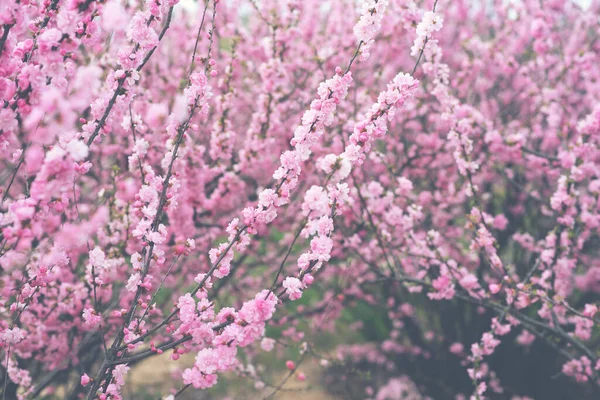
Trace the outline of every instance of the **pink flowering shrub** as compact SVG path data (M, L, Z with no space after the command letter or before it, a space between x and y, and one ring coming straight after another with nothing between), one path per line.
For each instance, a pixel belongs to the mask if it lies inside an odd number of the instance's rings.
M0 5L0 384L4 399L121 399L142 388L127 388L138 363L155 357L174 371L148 398L195 398L225 379L248 385L247 398L272 398L282 393L288 379L321 385L343 398L377 399L596 398L600 395L600 255L600 2L540 1L271 0L133 1L109 0L4 0Z

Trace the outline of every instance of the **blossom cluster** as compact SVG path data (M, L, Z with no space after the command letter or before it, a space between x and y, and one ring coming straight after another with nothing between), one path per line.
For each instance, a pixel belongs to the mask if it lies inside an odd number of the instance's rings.
M600 383L599 313L600 293L600 77L599 4L563 1L473 2L354 0L177 1L7 0L0 7L0 387L5 398L126 399L131 390L150 390L155 398L175 399L200 390L219 391L218 381L248 381L249 398L274 398L291 378L304 387L320 387L336 395L374 399L487 398L510 396L516 399L564 397L593 398ZM145 362L156 362L166 378L158 387L140 388L134 377ZM523 386L519 365L528 365L545 384ZM238 386L226 384L229 396Z

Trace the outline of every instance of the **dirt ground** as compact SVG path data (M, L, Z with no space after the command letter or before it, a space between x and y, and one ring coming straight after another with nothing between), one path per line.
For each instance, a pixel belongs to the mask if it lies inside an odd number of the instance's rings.
M187 355L176 363L170 360L167 354L151 358L141 363L130 370L127 379L128 384L124 393L125 400L144 400L152 398L144 395L144 391L159 392L167 396L169 388L168 383L174 382L170 375L178 368L183 368L193 365L194 354ZM306 364L302 370L307 378L302 382L292 377L284 384L281 391L270 399L274 400L341 400L339 398L329 395L320 384L319 373L319 367ZM260 391L250 388L246 385L236 385L236 387L230 387L226 389L227 393L222 395L210 394L189 388L177 399L188 400L257 400L264 399L273 392L274 388L266 388ZM287 371L273 376L269 379L275 386L279 385L287 375Z

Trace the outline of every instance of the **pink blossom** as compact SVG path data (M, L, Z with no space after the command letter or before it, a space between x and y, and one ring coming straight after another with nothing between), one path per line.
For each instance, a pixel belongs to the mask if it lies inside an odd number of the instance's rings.
M128 39L141 46L142 48L147 49L154 47L158 44L158 35L154 29L147 24L148 17L140 12L135 15L129 23L126 31Z
M124 364L120 364L115 367L113 371L113 375L116 385L121 386L125 384L125 382L124 378L130 368Z
M25 332L21 329L17 327L14 328L5 330L0 333L0 339L4 342L8 344L14 344L18 343L26 337Z
M131 292L135 292L140 284L141 282L141 275L138 273L134 273L136 274L131 275L128 281L126 286L127 290Z
M100 325L102 319L94 310L90 308L87 308L83 310L83 318L86 324L87 325L91 328L95 328Z
M283 286L286 290L286 292L291 300L297 300L302 296L302 292L303 284L296 278L291 277L287 277L283 282Z
M80 382L82 386L87 386L91 380L89 376L87 374L83 374L81 377Z
M313 1L197 2L198 8L167 1L4 0L0 8L0 182L0 344L8 394L26 398L62 395L63 387L104 400L135 396L136 384L124 391L126 375L137 361L163 354L166 369L176 372L161 377L161 394L148 385L148 395L173 397L182 386L196 398L226 374L225 397L242 377L266 395L270 358L282 369L294 350L306 362L316 357L334 381L354 380L346 371L367 368L374 379L358 391L373 399L421 399L436 392L422 379L424 365L438 370L450 351L470 379L440 384L448 398L519 396L511 368L493 370L508 353L535 369L538 351L526 351L541 336L554 344L544 355L550 366L561 360L567 391L587 393L599 364L595 330L600 279L597 245L600 222L600 71L598 67L597 2L486 2L485 7L469 7L468 2ZM555 381L539 367L539 386L551 388ZM322 337L336 338L323 349ZM60 379L47 380L60 370Z
M269 352L273 350L275 345L275 340L274 340L270 338L263 338L261 342L261 347L264 351Z

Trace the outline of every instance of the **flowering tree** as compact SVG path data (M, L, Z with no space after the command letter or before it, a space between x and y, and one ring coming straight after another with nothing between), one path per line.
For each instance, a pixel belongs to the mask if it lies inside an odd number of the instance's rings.
M356 369L370 372L347 398L398 399L447 398L523 398L541 393L537 384L518 384L507 370L525 358L549 383L555 376L580 398L598 396L600 353L597 307L600 291L600 2L584 7L566 0L491 1L313 0L209 0L179 4L179 0L4 0L0 6L0 311L0 380L4 399L122 399L128 372L143 360L166 353L178 370L168 382L172 390L153 395L174 398L214 386L223 374L251 382L256 390L249 398L273 398L289 378L306 379L301 367L316 359L325 377L343 378ZM328 331L341 336L334 348L320 347L317 338ZM283 382L269 381L268 366L289 371ZM264 364L264 352L275 352L280 362ZM286 356L291 347L299 350L293 360ZM346 328L364 333L343 336Z

